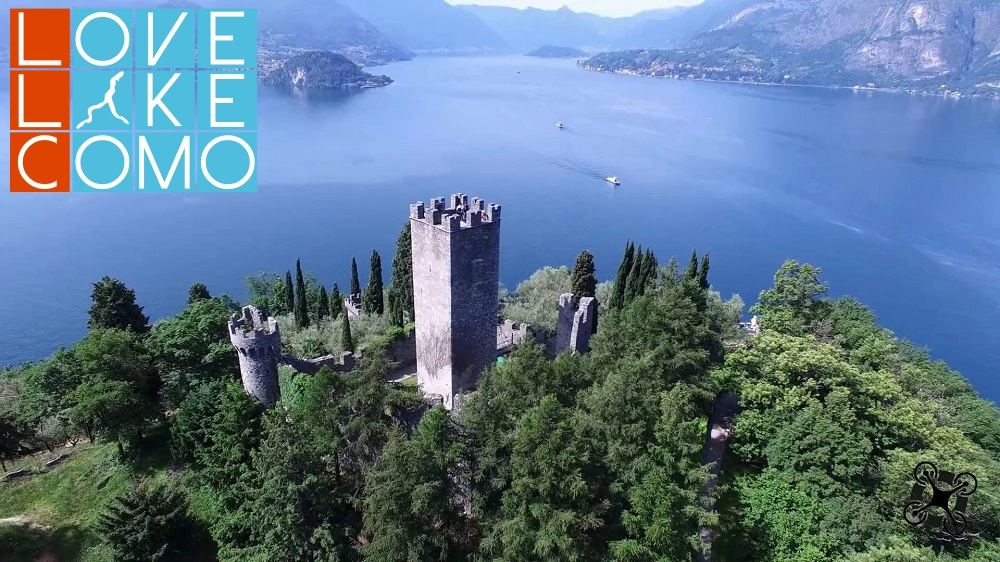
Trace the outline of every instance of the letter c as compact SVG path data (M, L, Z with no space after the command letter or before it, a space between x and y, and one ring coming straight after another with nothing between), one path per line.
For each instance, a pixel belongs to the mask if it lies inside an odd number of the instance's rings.
M58 183L55 181L45 184L38 183L29 177L24 167L24 158L28 148L38 142L50 142L58 144L57 138L50 135L40 135L32 138L22 146L19 152L17 164L20 175L25 182L36 189L45 190L56 188Z

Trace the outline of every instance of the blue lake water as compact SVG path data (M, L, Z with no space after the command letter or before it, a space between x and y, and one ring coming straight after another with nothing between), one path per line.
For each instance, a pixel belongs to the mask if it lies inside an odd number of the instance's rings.
M1000 103L819 89L763 87L603 75L575 69L573 62L514 58L428 58L371 69L395 78L393 86L338 100L309 100L261 93L259 113L259 193L244 194L12 194L0 189L0 292L5 328L0 339L0 365L38 359L84 335L92 281L111 274L132 287L154 320L182 309L189 284L197 282L241 298L246 274L293 269L297 257L327 284L348 282L351 256L357 256L363 280L372 248L388 263L410 202L461 192L503 204L501 278L510 288L544 265L570 265L579 250L593 251L602 281L613 276L627 239L653 247L662 263L672 254L685 259L693 248L711 253L711 283L726 296L738 292L751 305L786 257L822 266L833 295L852 294L874 308L885 326L921 344L965 374L985 397L1000 401L1000 333L992 324L1000 315ZM623 184L615 189L602 178L616 174Z

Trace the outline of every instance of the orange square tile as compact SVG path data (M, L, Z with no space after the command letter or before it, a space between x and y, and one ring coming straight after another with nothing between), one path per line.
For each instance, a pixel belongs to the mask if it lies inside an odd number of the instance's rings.
M10 8L10 68L69 68L71 53L71 22L70 9L66 8L31 9L19 8Z
M70 192L71 164L70 132L39 132L35 133L13 132L10 135L10 192Z
M10 130L19 130L70 129L70 71L22 70L10 72Z

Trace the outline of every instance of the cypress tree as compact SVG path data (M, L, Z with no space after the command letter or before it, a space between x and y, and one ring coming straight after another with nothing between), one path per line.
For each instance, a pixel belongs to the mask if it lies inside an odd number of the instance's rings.
M317 322L328 316L330 311L330 304L328 295L325 286L321 285L320 289L318 313L317 316Z
M359 279L356 259L352 257L352 264L350 292L350 296L356 295L361 293L360 283Z
M394 289L399 299L401 307L408 317L412 321L415 315L414 311L411 227L410 222L407 220L397 240L396 250L392 265L390 284L390 292Z
M609 305L610 308L617 309L624 308L625 303L626 287L628 277L633 265L635 249L632 242L629 241L615 278L612 294Z
M339 285L334 282L330 299L330 306L331 318L336 319L340 314L344 306L343 302L344 298L339 289Z
M349 315L347 314L345 309L343 312L343 319L342 334L341 338L344 351L355 352L355 347L351 332Z
M585 250L577 256L572 273L571 280L572 292L576 298L589 297L594 297L596 293L597 278L593 255L588 251Z
M640 295L644 294L649 289L655 285L658 275L659 265L654 253L649 249L647 249L645 257L644 270L644 280L640 291Z
M390 324L399 327L404 327L403 305L396 289L391 285L388 291L388 307Z
M623 303L625 307L636 298L642 294L643 289L642 285L645 279L645 255L641 246L637 247L632 265L627 277L625 294Z
M296 264L296 276L295 312L296 323L301 329L309 326L308 304L305 284L299 259Z
M696 280L698 276L698 260L697 251L693 250L691 259L687 268L684 276L686 280Z
M384 292L382 274L381 258L377 251L373 251L370 264L370 276L368 284L366 288L363 300L362 307L365 313L380 315L384 313Z
M290 271L286 271L285 282L284 297L285 307L287 312L295 312L295 301L294 286L292 283L292 279Z
M671 284L678 282L680 277L679 266L678 262L675 256L672 256L669 261L667 266L666 277L667 282Z
M701 267L699 271L698 278L699 283L700 287L704 290L708 290L710 286L708 278L709 266L709 254L706 252L703 256L701 263Z

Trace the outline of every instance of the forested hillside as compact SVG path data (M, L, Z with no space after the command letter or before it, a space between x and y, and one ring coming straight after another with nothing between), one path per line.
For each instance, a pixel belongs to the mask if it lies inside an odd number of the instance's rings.
M818 267L787 261L752 308L763 331L751 336L737 326L744 309L739 296L725 301L711 287L708 254L662 266L651 250L628 245L613 282L598 284L591 255L582 253L573 270L546 268L502 297L504 317L551 329L558 294L597 295L602 303L591 352L548 358L538 345L524 345L482 376L478 389L454 416L441 408L425 411L415 387L385 382L392 366L379 350L404 333L411 314L406 290L413 271L404 227L383 300L381 258L374 253L362 319L347 321L339 284L325 285L296 264L295 272L249 277L250 300L279 317L285 350L304 356L365 348L360 368L348 374L299 375L283 368L281 403L265 412L242 389L225 321L239 305L199 284L192 286L187 309L151 327L132 290L110 277L95 283L87 337L41 362L4 370L0 376L0 459L25 473L0 485L0 556L6 562L49 560L398 561L489 560L516 562L697 561L702 527L714 528L713 560L720 562L911 562L1000 560L1000 412L943 363L877 325L874 313L850 297L830 299ZM931 530L907 525L901 513L920 461L933 461L943 470L974 473L979 483L967 510L970 539L933 548ZM724 392L738 395L740 407L719 487L711 487L700 456L714 402ZM45 468L46 449L70 455L63 463ZM351 269L350 290L362 289L355 262Z

